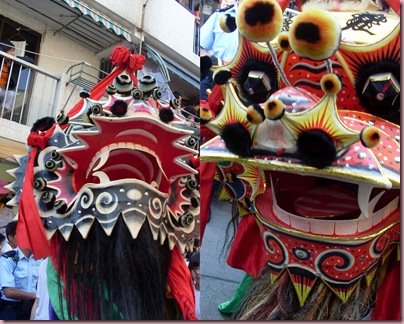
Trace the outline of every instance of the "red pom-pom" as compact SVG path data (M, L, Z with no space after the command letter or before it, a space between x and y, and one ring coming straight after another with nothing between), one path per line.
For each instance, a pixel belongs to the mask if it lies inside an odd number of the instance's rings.
M127 63L129 59L131 54L130 54L128 49L126 47L122 46L119 46L115 47L111 54L110 59L111 63L114 65L118 65Z
M141 70L143 66L146 62L146 58L142 55L138 54L131 54L129 60L129 69L135 71Z
M124 116L127 112L128 106L126 102L122 100L116 100L111 107L110 110L115 116L120 117Z
M162 108L159 112L159 116L162 121L166 123L170 122L174 120L174 116L173 111L169 108Z

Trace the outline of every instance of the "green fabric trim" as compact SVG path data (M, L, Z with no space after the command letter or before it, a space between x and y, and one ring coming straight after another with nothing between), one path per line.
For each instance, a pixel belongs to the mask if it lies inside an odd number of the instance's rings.
M222 313L227 314L231 314L235 312L235 311L239 306L242 300L245 293L250 287L254 281L253 277L247 274L245 274L242 280L233 294L230 300L225 302L218 305L218 310Z
M47 265L47 282L49 297L53 308L56 314L59 319L68 319L69 317L66 299L62 296L62 306L61 308L59 297L58 284L60 281L62 288L62 294L64 294L64 283L61 279L59 275L53 265L50 258ZM124 318L123 314L119 310L116 304L114 302L113 307L113 319L118 319L123 320ZM104 294L104 298L108 303L108 292L107 288L105 284L103 284ZM79 319L77 317L73 316L74 321ZM88 284L90 285L93 283L89 282ZM63 308L63 313L61 312Z
M114 302L113 305L113 319L125 320L123 315L119 310L116 304ZM108 302L108 290L104 282L103 286L104 292L104 297L107 302Z
M58 287L58 283L61 282L62 290L62 294L64 293L64 282L61 280L59 275L54 267L51 259L49 259L47 266L47 282L49 298L51 302L53 308L56 314L59 319L68 319L69 317L66 299L62 296L62 307L60 304ZM73 317L74 320L78 320L79 318ZM63 308L63 314L61 313Z

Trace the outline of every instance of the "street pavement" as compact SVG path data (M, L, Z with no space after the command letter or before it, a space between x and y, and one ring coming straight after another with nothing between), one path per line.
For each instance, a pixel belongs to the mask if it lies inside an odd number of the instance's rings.
M200 307L201 313L200 320L230 320L231 318L223 314L218 311L218 305L223 302L228 301L238 286L244 275L244 271L233 269L226 264L226 254L223 249L226 233L226 227L231 218L231 212L232 206L230 202L223 201L213 198L211 205L211 218L205 230L201 248L201 290ZM229 238L233 235L232 229L229 231Z

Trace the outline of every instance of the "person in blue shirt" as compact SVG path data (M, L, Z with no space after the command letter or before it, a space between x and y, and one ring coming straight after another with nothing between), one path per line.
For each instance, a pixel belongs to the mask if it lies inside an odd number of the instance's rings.
M19 249L18 244L16 231L17 221L13 221L7 224L6 233L9 243L13 249L3 254L0 259L0 283L1 293L0 316L0 320L29 320L32 306L36 297L36 291L38 276L38 268L43 259L35 260L32 252L28 249Z
M238 48L238 31L236 30L230 33L227 33L222 30L220 26L220 17L225 14L229 14L235 16L237 8L237 2L234 4L216 11L208 19L201 28L200 37L200 46L203 50L200 51L202 56L205 52L217 57L223 64L229 63L234 57Z

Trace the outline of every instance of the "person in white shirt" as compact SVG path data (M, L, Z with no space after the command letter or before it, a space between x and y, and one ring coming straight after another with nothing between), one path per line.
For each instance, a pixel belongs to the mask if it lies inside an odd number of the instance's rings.
M49 297L47 285L47 266L49 258L47 258L40 264L38 274L38 283L36 297L34 304L32 308L30 320L50 320L49 311Z

